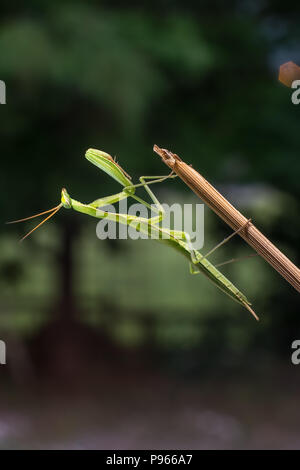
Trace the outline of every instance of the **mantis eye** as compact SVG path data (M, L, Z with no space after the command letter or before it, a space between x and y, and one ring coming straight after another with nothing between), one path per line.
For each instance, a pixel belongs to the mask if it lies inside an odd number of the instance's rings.
M64 188L62 188L61 195L61 202L64 208L69 209L73 208L72 207L71 199L66 189Z

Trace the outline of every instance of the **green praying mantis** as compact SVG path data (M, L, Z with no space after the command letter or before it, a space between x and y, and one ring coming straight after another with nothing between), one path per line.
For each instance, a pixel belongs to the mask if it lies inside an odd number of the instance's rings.
M193 249L188 232L162 228L159 224L164 216L164 209L150 188L150 184L158 183L177 176L173 172L168 175L160 176L143 176L139 178L140 183L132 184L131 178L113 158L105 152L94 149L88 149L84 157L118 182L123 188L122 192L106 197L100 198L88 204L82 203L70 197L66 189L62 188L60 204L53 208L26 218L10 222L15 223L34 218L45 214L49 215L21 239L23 240L59 211L62 207L66 209L71 209L99 219L105 218L114 222L132 226L138 231L145 234L158 241L174 248L187 258L190 263L190 270L192 274L202 273L226 294L245 308L258 320L257 316L250 306L251 304L243 293L212 264L208 261L207 256L236 233L232 234L206 255L202 255L199 251ZM130 197L149 208L157 214L149 218L140 217L123 213L114 213L101 209L108 205L113 204ZM148 194L153 204L151 205L136 195L137 187L143 187Z

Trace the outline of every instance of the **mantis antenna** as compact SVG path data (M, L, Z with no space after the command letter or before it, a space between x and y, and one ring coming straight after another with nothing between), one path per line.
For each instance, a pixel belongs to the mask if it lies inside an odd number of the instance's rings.
M6 223L8 224L12 224L22 222L30 219L35 218L40 216L51 212L52 213L48 216L41 222L20 239L20 243L21 242L25 239L48 220L59 211L62 206L61 202L59 205L53 208L34 215L24 218L13 221L10 221Z

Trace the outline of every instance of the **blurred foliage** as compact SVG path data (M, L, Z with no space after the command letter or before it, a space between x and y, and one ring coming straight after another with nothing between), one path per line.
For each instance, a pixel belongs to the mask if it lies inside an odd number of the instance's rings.
M246 211L294 260L299 262L299 122L299 107L291 105L290 91L277 82L278 66L289 59L300 63L300 35L297 19L300 6L291 7L278 1L226 1L180 2L171 0L147 2L45 1L30 0L21 6L4 0L1 6L0 51L0 78L7 83L7 105L1 107L1 140L2 158L0 211L4 220L24 216L54 205L64 185L77 200L86 201L118 191L117 185L86 162L82 156L88 147L96 147L118 156L118 160L134 177L144 174L160 174L166 170L151 150L154 143L170 148L218 185L234 187L244 185L270 187L270 192L262 191L262 200L249 201ZM244 312L203 280L189 275L185 262L155 243L133 242L100 243L94 236L94 223L83 216L60 213L53 223L20 247L11 235L13 228L6 229L1 239L0 280L4 295L0 324L29 331L48 317L59 290L56 272L56 255L61 243L61 223L77 217L82 228L75 245L75 292L85 320L92 324L111 329L110 334L119 342L142 344L145 332L136 316L144 314L156 319L156 337L161 343L189 349L202 348L198 357L206 357L222 343L240 357L248 348L269 347L279 350L295 337L299 324L296 293L261 261L253 260L231 266L226 272L254 302L264 321L259 327L244 320ZM228 233L222 224L208 215L206 239L210 247ZM230 258L247 250L240 240L235 240L222 252ZM191 197L188 189L176 181L176 198L184 201ZM118 314L115 321L106 317L104 309L112 304Z

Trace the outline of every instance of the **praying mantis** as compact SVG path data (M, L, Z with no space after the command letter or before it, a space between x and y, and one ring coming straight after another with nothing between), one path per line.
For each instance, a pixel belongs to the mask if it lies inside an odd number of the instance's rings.
M212 264L208 261L207 257L214 249L204 256L198 251L194 250L191 244L189 234L183 231L173 230L159 226L164 216L164 209L150 188L150 184L158 183L170 178L176 178L175 174L160 176L143 176L139 178L140 183L133 184L130 177L122 168L108 153L94 149L88 149L85 156L89 161L113 178L123 187L122 191L116 194L98 199L88 204L82 203L72 198L64 187L61 192L61 202L56 207L29 217L10 222L15 223L34 218L45 214L49 215L21 239L23 240L54 215L62 208L74 210L99 219L104 218L114 222L132 226L138 231L145 234L158 241L174 248L188 259L190 263L190 270L192 274L202 273L216 286L226 294L245 308L258 320L259 319L251 307L249 301L243 293ZM101 208L130 197L141 203L151 210L155 209L156 215L149 218L140 217L123 213L109 212ZM136 195L137 187L143 187L148 194L153 204L151 205ZM221 245L237 232L234 232L216 247Z

